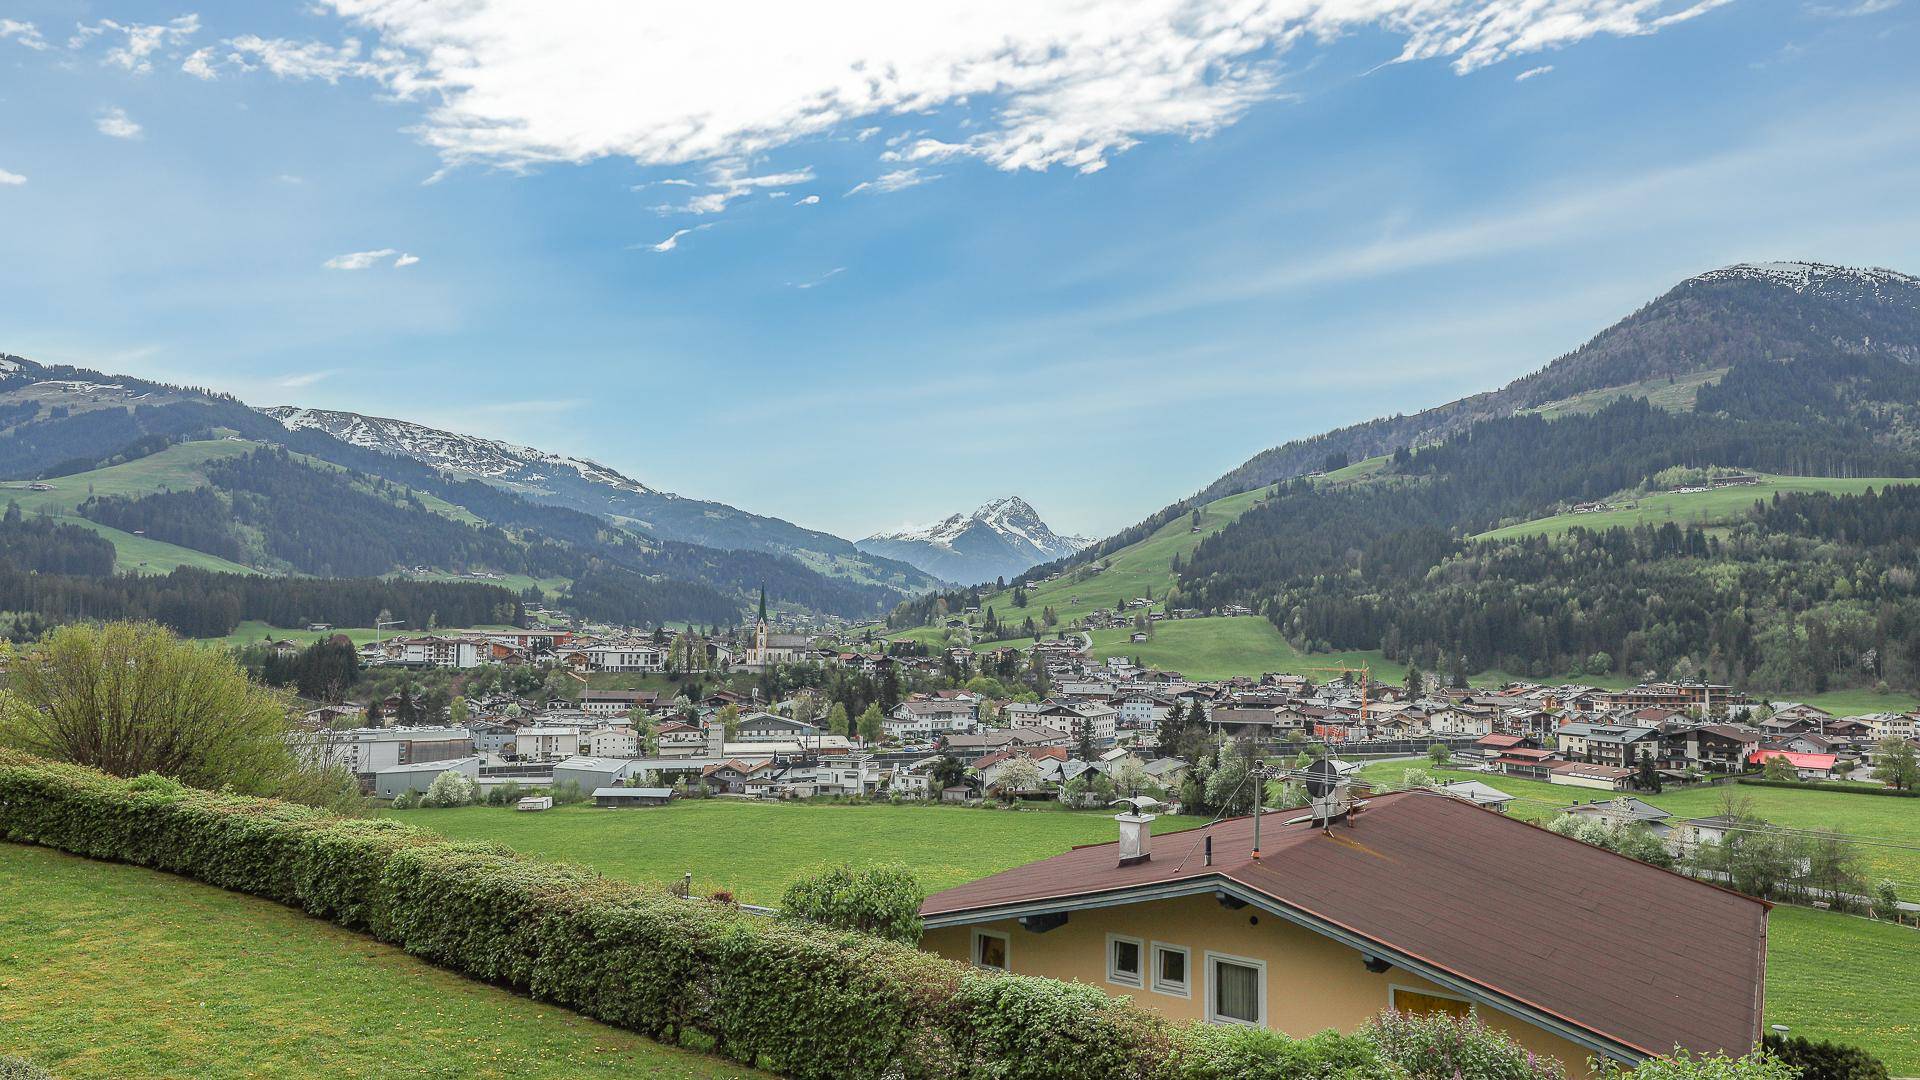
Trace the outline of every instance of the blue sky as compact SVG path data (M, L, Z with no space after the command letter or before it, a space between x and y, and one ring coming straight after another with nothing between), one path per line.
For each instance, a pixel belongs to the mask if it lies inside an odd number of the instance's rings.
M477 0L456 10L386 1L177 5L0 2L0 351L229 390L256 404L295 403L401 417L595 458L650 484L857 537L1021 493L1061 532L1111 533L1283 440L1492 388L1542 364L1691 273L1743 259L1797 258L1920 269L1920 3L1606 0L1385 0L1120 0L1104 5L990 3L731 5L637 15L580 0Z

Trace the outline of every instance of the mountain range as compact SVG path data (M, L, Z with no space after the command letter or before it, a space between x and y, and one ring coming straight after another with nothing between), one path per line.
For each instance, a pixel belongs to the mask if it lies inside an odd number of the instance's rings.
M1458 678L1487 670L1544 677L1697 677L1790 693L1859 685L1920 687L1920 279L1894 271L1793 262L1735 264L1686 279L1567 354L1501 388L1410 415L1389 417L1278 445L1118 535L1019 575L1010 587L925 596L894 614L895 626L930 619L942 611L1041 608L1066 625L1143 594L1165 609L1252 609L1298 651L1362 653ZM1001 621L1001 636L1045 629Z
M860 551L906 562L944 580L960 582L983 582L1014 576L1035 565L1070 556L1094 543L1089 538L1057 536L1028 502L1017 496L1008 496L986 503L968 515L955 514L931 526L875 534L857 542Z

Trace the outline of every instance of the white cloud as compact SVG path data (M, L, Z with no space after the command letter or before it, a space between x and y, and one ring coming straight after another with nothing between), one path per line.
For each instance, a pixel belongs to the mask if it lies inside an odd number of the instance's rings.
M34 23L4 18L0 18L0 41L11 39L23 46L36 51L44 51L50 47Z
M0 168L0 186L18 186L23 185L28 181L26 176Z
M130 118L124 109L116 106L103 111L96 117L96 128L103 134L120 139L137 139L142 135L143 129L141 125Z
M805 206L818 204L821 200L819 195L815 194L810 194L796 201L795 205L800 205Z
M1899 6L1901 0L1859 0L1859 2L1846 6L1808 5L1806 10L1812 15L1830 18L1849 18L1869 16L1891 10Z
M881 132L882 128L878 126L872 126L861 129L855 136L857 141L865 142Z
M102 61L141 75L152 72L152 55L166 48L181 46L200 29L198 14L188 14L161 24L121 23L107 18L91 24L79 24L68 43L69 49L80 49L97 37L120 37L120 42L109 49Z
M711 228L711 223L696 226L678 229L665 239L657 243L645 246L656 253L665 253L675 250L684 236Z
M349 253L333 257L323 263L324 268L330 269L356 271L369 269L391 258L393 267L398 268L412 265L420 261L418 257L390 248Z
M274 386L290 389L300 389L312 386L339 373L338 369L325 369L286 375L274 380Z
M204 47L189 55L182 64L182 71L199 79L211 81L219 77L214 66L214 48Z
M918 143L903 161L965 155L1004 169L1100 169L1114 155L1154 135L1204 138L1280 92L1281 61L1294 46L1372 28L1403 43L1394 63L1446 58L1460 73L1602 36L1642 35L1711 10L1729 0L977 0L925 0L904 10L892 0L851 0L811 5L722 0L700 5L608 4L601 0L469 0L455 5L402 0L327 0L328 5L378 46L233 39L244 60L290 78L366 77L427 110L416 132L450 164L528 165L625 157L646 166L745 161L858 120L923 113L952 126L962 139ZM724 186L682 210L708 214L727 205Z
M1554 70L1554 65L1543 65L1522 71L1515 76L1515 82L1524 82L1549 73Z
M906 189L939 179L939 174L928 175L922 173L918 166L886 173L871 181L860 182L845 194L851 195L867 191L879 193L888 193Z
M723 212L731 202L757 191L810 181L815 178L811 169L754 175L738 162L721 162L709 168L706 184L709 190L689 197L684 203L655 206L657 212L664 214L688 213L700 215ZM682 182L689 186L696 186L689 182Z

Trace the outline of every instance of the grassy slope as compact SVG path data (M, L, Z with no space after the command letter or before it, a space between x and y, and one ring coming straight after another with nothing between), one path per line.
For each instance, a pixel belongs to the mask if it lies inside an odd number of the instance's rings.
M1126 656L1160 668L1178 671L1190 678L1209 680L1271 672L1305 674L1320 679L1337 677L1334 673L1313 671L1318 667L1367 665L1375 678L1397 683L1404 679L1404 665L1385 659L1377 650L1327 654L1303 654L1287 642L1267 619L1256 616L1180 620L1154 624L1152 641L1144 643L1129 642L1131 630L1102 630L1093 632L1093 657Z
M1114 605L1150 593L1155 600L1163 596L1173 581L1171 561L1176 554L1186 558L1205 538L1219 532L1253 506L1265 493L1263 489L1220 499L1201 508L1200 533L1193 532L1188 515L1167 524L1147 538L1106 558L1107 569L1080 579L1083 567L1055 581L1042 583L1028 590L1028 607L1023 610L1013 605L1010 590L984 596L981 609L991 606L1000 620L1017 624L1029 613L1038 621L1043 608L1053 607L1064 625L1097 609L1112 609Z
M388 812L410 823L459 839L491 840L549 859L588 865L612 877L667 884L692 871L697 892L730 889L742 902L776 904L789 883L817 868L843 861L905 863L930 893L1085 844L1113 840L1114 828L1110 814L1042 810L1011 812L932 806L771 804L710 800L678 802L664 808L609 811L579 805L531 815L492 807ZM1201 824L1194 818L1163 818L1155 827L1163 832Z
M1920 996L1888 992L1910 982L1920 967L1920 930L1810 909L1777 906L1770 915L1766 1021L1790 1025L1795 1034L1861 1045L1886 1060L1895 1076L1920 1076ZM1805 828L1833 828L1863 837L1884 837L1920 846L1920 806L1913 800L1745 786L1731 789L1752 800L1756 813L1774 824ZM1526 820L1551 819L1557 806L1606 796L1602 793L1482 773L1434 770L1447 779L1474 778L1516 796L1509 813ZM1872 876L1920 883L1920 851L1863 847ZM1707 816L1718 812L1722 788L1639 796L1681 817ZM1396 786L1408 763L1385 763L1365 766L1363 774ZM1920 890L1910 884L1902 893L1912 899Z
M1559 535L1575 527L1603 529L1617 526L1726 523L1744 515L1757 503L1779 492L1825 492L1847 494L1917 482L1910 478L1840 478L1772 476L1763 474L1763 482L1755 486L1733 487L1686 494L1658 493L1639 499L1633 508L1582 514L1561 514L1520 523L1481 534L1474 539L1502 539L1535 535Z
M121 572L164 574L180 566L239 573L259 572L244 565L182 547L99 525L79 516L74 509L90 495L124 495L138 497L165 488L182 491L206 485L202 469L208 462L242 455L262 445L251 441L214 440L178 444L145 458L102 469L48 480L54 491L28 491L24 480L0 484L0 498L18 502L26 514L44 513L95 532L115 543L116 569Z
M1690 411L1694 408L1698 389L1703 385L1717 382L1728 370L1720 368L1680 376L1671 380L1665 377L1638 382L1624 386L1591 391L1544 405L1530 411L1551 418L1597 412L1614 401L1628 397L1644 397L1653 405L1675 412Z
M277 905L157 872L0 843L0 1052L26 1055L67 1080L137 1076L229 1080L260 1077L531 1078L617 1077L712 1078L760 1075L716 1059L678 1050L435 968L401 951Z

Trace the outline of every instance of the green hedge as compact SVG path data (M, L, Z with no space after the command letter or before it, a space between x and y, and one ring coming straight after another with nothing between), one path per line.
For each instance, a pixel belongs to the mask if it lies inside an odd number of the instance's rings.
M1911 798L1920 798L1920 791L1900 790L1847 782L1780 780L1772 780L1759 777L1740 777L1735 782L1745 785L1797 789L1832 791L1860 795Z
M1263 1032L1175 1025L1081 984L982 972L876 937L741 913L729 905L683 901L658 888L612 881L584 869L527 860L498 845L449 842L390 819L348 819L280 802L195 790L152 776L129 781L0 750L0 838L163 870L290 905L394 944L438 964L667 1042L707 1043L731 1058L803 1080L891 1076L909 1080L1093 1080L1114 1076L1199 1080L1221 1077L1382 1080L1392 1073L1362 1040L1335 1035L1295 1041Z

